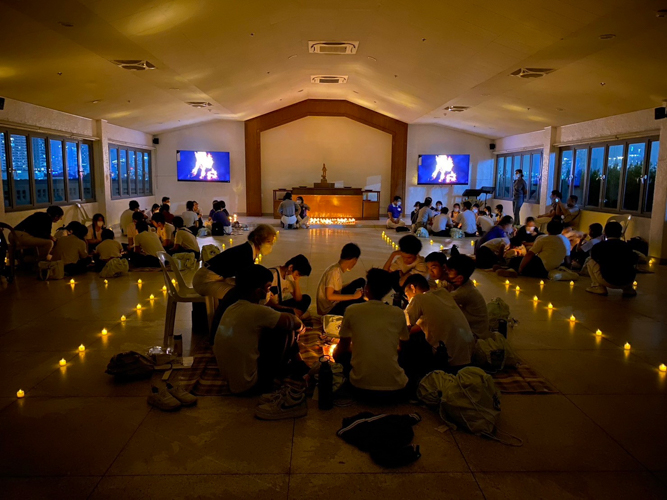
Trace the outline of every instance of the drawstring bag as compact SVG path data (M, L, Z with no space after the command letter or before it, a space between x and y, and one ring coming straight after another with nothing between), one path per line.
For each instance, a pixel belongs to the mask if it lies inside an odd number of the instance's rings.
M428 238L429 236L428 230L423 227L416 229L415 234L417 237L422 238Z
M201 227L203 228L200 228L197 234L197 237L200 238L208 237L212 236L211 231L210 229L206 227Z
M508 326L510 322L510 309L507 303L500 298L496 298L487 304L487 309L489 320L489 327L492 332L498 331L500 319L508 322Z
M111 258L107 263L99 274L99 278L112 278L120 276L124 273L127 273L129 270L129 264L127 260L118 258Z
M64 279L64 264L62 260L55 261L40 261L38 264L38 278L43 281L50 280L57 280Z
M457 228L451 228L450 231L450 237L454 239L461 239L465 237L464 233L461 229Z
M553 281L575 281L579 279L579 274L565 267L562 266L558 268L551 270L548 274L548 278Z
M201 252L201 258L204 263L208 262L212 258L221 253L220 248L215 245L211 244L207 244L202 247Z
M155 367L154 361L148 357L135 351L128 351L113 356L107 366L106 373L113 376L120 381L131 381L144 379L149 377L153 374Z
M182 252L180 253L176 253L172 255L172 258L175 262L179 270L196 269L197 265L197 261L194 253L186 252Z
M340 331L342 324L343 316L333 315L325 315L322 320L324 332L326 336L335 338L339 338Z
M491 337L477 340L473 353L472 360L472 364L485 370L492 373L503 370L506 367L515 367L521 362L513 348L505 337L496 331Z

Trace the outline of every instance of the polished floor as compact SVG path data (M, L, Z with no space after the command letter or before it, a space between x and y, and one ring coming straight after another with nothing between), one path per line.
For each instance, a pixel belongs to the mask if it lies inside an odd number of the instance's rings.
M415 442L421 445L422 458L410 466L394 470L383 469L335 435L342 419L364 409L358 405L321 412L312 404L307 418L266 423L253 418L254 400L242 398L200 398L198 406L168 415L146 405L149 381L117 386L103 370L114 353L161 344L166 300L161 273L134 273L105 283L93 274L77 278L74 287L63 281L44 282L21 276L12 286L0 285L0 494L1 498L208 498L303 499L317 497L347 499L385 498L492 499L667 498L667 379L657 366L667 362L667 269L656 269L656 273L638 276L638 297L626 300L613 292L607 299L584 292L588 281L547 283L542 288L537 281L520 277L507 286L492 273L478 272L474 276L487 300L502 296L519 322L509 338L524 360L557 387L558 395L503 395L500 428L524 439L523 448L510 447L460 432L443 431L438 417L421 407L423 421L415 427ZM262 262L267 266L278 265L299 252L307 255L313 266L313 274L304 286L313 296L320 274L336 257L343 244L352 240L362 247L362 257L348 279L361 276L372 266L381 266L391 250L381 239L381 228L282 231L273 253ZM176 329L184 334L186 349L190 347L190 310L183 304L178 312ZM424 255L447 241L435 238L432 248L426 240ZM414 411L414 407L382 408L392 412ZM24 399L16 399L17 389L25 390ZM246 240L243 235L234 237L234 245ZM61 357L67 361L66 367L58 367ZM469 240L462 240L463 247L469 251Z

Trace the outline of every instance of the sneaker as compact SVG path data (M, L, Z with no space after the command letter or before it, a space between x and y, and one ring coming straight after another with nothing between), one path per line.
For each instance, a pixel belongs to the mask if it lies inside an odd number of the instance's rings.
M622 296L627 298L636 297L637 295L637 294L636 290L632 289L626 289L628 290L624 290Z
M259 405L270 403L274 402L285 395L287 391L291 388L295 391L303 391L304 387L304 383L291 380L292 379L287 378L277 389L272 392L263 394L259 397L258 404Z
M518 272L513 269L500 269L495 272L498 276L510 278L514 278L518 277Z
M276 420L292 418L298 418L307 415L307 401L303 389L298 389L286 386L285 393L279 398L272 402L258 405L256 409L255 415L258 419L265 420Z
M586 288L586 292L603 296L607 296L608 294L606 287L600 286L593 286Z
M180 409L182 405L180 401L173 397L168 391L166 387L159 389L156 387L151 387L151 393L147 399L147 403L163 411L176 411Z
M171 396L172 396L181 403L182 406L187 407L196 405L198 400L195 396L188 392L180 386L173 386L167 382L167 390Z

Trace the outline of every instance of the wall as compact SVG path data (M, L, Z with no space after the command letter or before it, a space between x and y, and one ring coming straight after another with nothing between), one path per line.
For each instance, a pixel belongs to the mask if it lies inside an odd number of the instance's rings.
M408 154L406 188L405 213L409 215L415 202L424 200L426 196L431 196L434 202L439 200L451 209L453 203L461 201L461 195L466 189L494 185L494 161L489 146L492 141L463 132L435 125L427 125L411 124L408 129ZM446 187L417 185L417 163L419 154L470 154L471 165L469 186L450 186Z
M156 183L154 192L158 201L164 196L170 196L172 200L171 211L176 214L185 211L185 204L189 199L198 201L203 211L207 213L214 199L224 200L230 213L245 213L245 168L244 123L239 121L217 121L201 125L159 134L160 143L156 148ZM176 150L200 150L230 152L231 183L222 183L178 182L176 174Z
M294 121L261 133L262 195L262 213L273 213L273 189L286 188L303 185L311 186L315 182L320 182L322 164L326 162L328 182L343 181L345 186L360 188L379 189L381 193L381 205L388 206L390 195L391 150L392 139L391 135L344 117L317 117L313 116Z

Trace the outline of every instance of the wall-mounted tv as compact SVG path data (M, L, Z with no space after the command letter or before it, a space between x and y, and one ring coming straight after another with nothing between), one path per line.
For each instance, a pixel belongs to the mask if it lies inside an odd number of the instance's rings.
M177 181L214 182L230 182L230 152L224 152L194 151L180 150L177 153Z
M419 155L418 166L418 184L429 185L469 185L470 155L442 155Z

